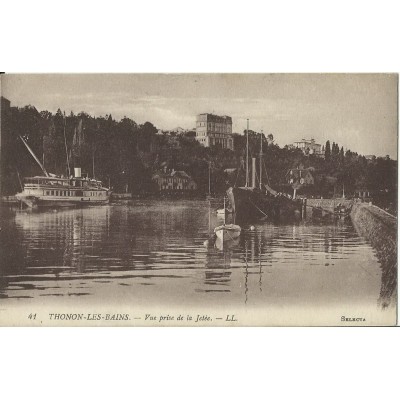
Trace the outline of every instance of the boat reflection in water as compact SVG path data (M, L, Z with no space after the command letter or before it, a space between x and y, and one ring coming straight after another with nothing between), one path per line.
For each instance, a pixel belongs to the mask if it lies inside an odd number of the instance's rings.
M223 215L222 213L223 219L223 224L219 225L218 226L214 228L214 235L215 233L217 239L223 242L226 241L230 241L234 240L240 236L241 232L241 228L240 226L235 224L235 223L226 224L226 216L227 212L226 205L226 200L224 196ZM219 215L221 214L217 212L218 216Z
M233 248L238 246L240 242L240 238L239 237L233 238L229 240L224 240L218 237L217 237L215 241L215 246L218 250L222 251L226 250L225 251L233 249Z
M379 304L380 293L394 293L386 287L393 280L387 280L382 272L384 267L371 246L355 232L351 224L343 220L324 224L306 220L291 224L258 223L252 231L244 224L240 237L232 241L217 241L206 248L203 243L218 223L217 215L211 212L207 203L200 201L135 201L125 205L110 205L79 209L48 210L44 212L20 211L9 212L0 207L2 222L0 257L0 297L2 302L20 302L29 297L30 306L37 303L52 305L56 299L66 306L74 304L75 299L85 296L85 304L116 304L149 306L222 307L233 309L249 309L279 310L293 314L300 307L310 314L322 308L334 307L344 310L355 308L366 310L372 323L383 311Z

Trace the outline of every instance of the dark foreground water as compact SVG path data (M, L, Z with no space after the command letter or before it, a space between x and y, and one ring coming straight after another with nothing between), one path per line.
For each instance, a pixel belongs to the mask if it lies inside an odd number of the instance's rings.
M380 295L383 286L381 266L372 247L357 235L350 222L340 221L326 224L302 221L295 224L277 225L267 222L254 225L254 230L245 225L240 239L226 244L205 242L213 228L221 222L205 201L139 201L130 203L90 208L40 211L1 209L0 288L0 310L6 310L10 307L22 306L34 311L36 307L53 307L57 305L65 307L110 307L117 312L117 307L134 310L201 310L210 311L226 310L240 316L242 323L253 324L309 325L316 324L342 325L344 318L364 318L363 324L381 324L394 323L395 309L388 310L381 306Z

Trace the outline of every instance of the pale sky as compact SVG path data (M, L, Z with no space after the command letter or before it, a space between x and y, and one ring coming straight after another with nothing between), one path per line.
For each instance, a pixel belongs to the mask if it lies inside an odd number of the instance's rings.
M334 141L345 148L366 155L389 156L397 160L397 116L398 76L391 74L86 74L2 75L1 93L15 106L34 105L39 111L46 110L54 112L59 108L68 114L71 110L75 113L83 111L96 116L111 114L116 120L126 116L139 123L151 122L159 129L190 128L195 127L196 114L208 112L231 116L233 120L233 132L242 133L246 126L246 118L250 119L250 129L272 133L280 146L305 138L315 138L318 143L325 144L326 140Z

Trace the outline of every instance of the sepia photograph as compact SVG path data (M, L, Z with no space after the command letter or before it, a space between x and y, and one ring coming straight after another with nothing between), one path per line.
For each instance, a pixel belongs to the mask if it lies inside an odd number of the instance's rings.
M398 132L399 16L397 3L391 0L355 2L322 2L315 0L184 2L178 0L69 2L25 1L2 3L0 70L0 373L3 399L137 398L142 399L294 399L391 398L398 390L399 331L398 312Z
M398 74L325 74L194 73L180 74L4 74L0 75L1 112L0 131L0 326L193 326L226 327L253 326L395 326L397 321Z

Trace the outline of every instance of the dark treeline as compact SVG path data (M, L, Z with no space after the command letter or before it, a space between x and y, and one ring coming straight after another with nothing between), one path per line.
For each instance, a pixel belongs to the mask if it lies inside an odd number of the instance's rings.
M235 151L215 147L205 148L196 141L194 132L178 135L159 135L155 126L150 121L140 125L126 117L117 122L111 115L94 117L84 113L64 115L60 109L54 114L47 111L38 112L35 107L27 106L23 108L11 107L6 115L8 136L5 149L7 174L3 187L3 193L11 194L21 190L18 177L38 175L42 172L17 136L24 137L37 156L44 164L47 171L59 175L67 176L67 153L72 173L74 166L112 186L114 191L126 191L139 194L149 193L155 190L151 177L154 172L164 167L186 171L197 182L200 194L208 192L208 172L211 165L212 193L222 193L229 184L243 185L245 180L246 136L235 134ZM393 203L397 196L397 162L388 157L368 159L349 150L345 152L337 143L326 142L324 158L311 154L306 156L299 149L281 148L275 143L272 135L263 138L264 174L270 185L289 192L291 188L286 184L286 174L289 169L299 167L310 168L315 179L315 186L303 190L305 194L328 197L341 195L343 186L348 197L358 190L368 190L374 193L385 194ZM258 156L260 149L260 133L249 131L250 156ZM224 169L238 169L229 175Z

